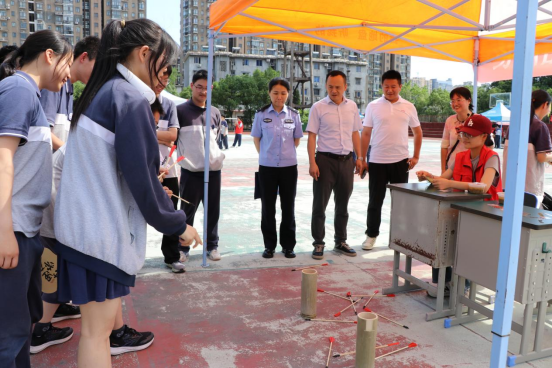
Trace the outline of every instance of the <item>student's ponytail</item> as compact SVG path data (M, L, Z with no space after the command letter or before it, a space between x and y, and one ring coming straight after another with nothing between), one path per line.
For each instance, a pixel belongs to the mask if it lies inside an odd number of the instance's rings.
M58 62L58 64L63 61L67 62L73 53L71 44L58 32L50 30L43 30L34 33L27 37L23 45L13 52L0 66L0 80L1 80L14 74L16 70L21 68L25 65L37 59L39 55L47 50L51 49L55 55L60 55L62 56Z
M170 36L156 23L147 19L136 19L129 21L111 21L104 29L102 33L101 42L91 76L79 100L71 121L71 130L76 126L80 117L86 110L102 86L117 73L117 63L123 63L132 52L137 48L148 46L151 52L149 60L150 82L155 78L159 81L159 72L174 61L177 50L177 46ZM161 58L160 68L156 66Z

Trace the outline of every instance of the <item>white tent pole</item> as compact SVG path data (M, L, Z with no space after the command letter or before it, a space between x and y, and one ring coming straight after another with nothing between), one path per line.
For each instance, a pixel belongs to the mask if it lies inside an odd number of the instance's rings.
M530 106L532 85L533 63L535 46L537 9L538 5L537 0L517 1L517 18L515 42L514 65L512 88L511 118L507 167L507 176L505 186L507 194L504 206L501 234L496 289L496 297L492 328L493 339L492 343L490 367L514 366L515 362L515 356L508 357L508 344L512 323L512 318L518 263L527 161L528 135L530 120Z
M485 7L484 12L485 10L484 17L484 24L485 30L488 30L490 26L490 20L491 4L492 0L485 0Z
M479 56L479 39L476 39L474 43L474 51L473 70L474 74L472 104L474 108L473 113L477 113L478 86L477 82L478 78Z
M208 192L209 184L210 146L211 118L212 88L214 68L213 66L214 62L214 39L215 37L213 29L209 29L208 38L208 46L209 50L208 55L208 66L207 70L208 74L207 85L207 92L205 130L204 153L205 158L204 163L204 192L203 205L204 209L203 238L203 260L202 267L209 267L207 260L207 239L208 233L207 229L208 219L208 203L209 199Z

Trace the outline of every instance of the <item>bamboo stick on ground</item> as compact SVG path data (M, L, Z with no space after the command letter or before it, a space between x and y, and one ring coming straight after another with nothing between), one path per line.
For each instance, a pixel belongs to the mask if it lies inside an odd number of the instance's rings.
M357 352L355 351L349 351L351 352L340 353L336 353L332 356L334 357L338 357L355 354ZM387 347L394 346L399 344L399 342L395 342L389 344L377 346L375 348L376 350L379 349Z
M398 349L388 353L382 355L375 358L375 359L379 359L386 356L394 354L409 348L415 347L418 345L415 343L410 343L408 346Z
M334 320L320 319L312 318L314 319L309 318L305 318L306 321L310 321L327 322L345 323L352 323L357 324L357 321L348 321Z
M317 265L310 266L299 268L295 268L290 271L297 271L305 269L315 268L317 267L326 266L330 264L328 263L323 263L325 264Z
M380 317L390 322L406 329L409 329L409 327L405 325L403 325L397 322L386 317L381 315L381 314L374 312L368 308L364 308L365 311L374 313L378 315Z

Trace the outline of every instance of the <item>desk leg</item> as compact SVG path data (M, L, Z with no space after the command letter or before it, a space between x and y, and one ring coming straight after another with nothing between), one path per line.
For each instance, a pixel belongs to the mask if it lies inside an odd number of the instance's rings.
M449 316L454 314L454 309L452 304L449 300L449 308L444 310L444 292L446 284L446 266L439 269L437 288L437 293L436 308L435 312L430 312L426 314L426 321L432 320ZM428 289L433 286L428 284ZM451 294L455 291L451 290Z
M526 355L528 351L529 341L531 329L532 319L533 303L525 304L523 324L521 338L520 351L520 355Z
M401 253L398 251L394 251L394 257L392 287L390 288L385 288L382 290L382 294L387 295L387 294L403 292L416 291L421 289L421 287L415 284L413 285L411 281L408 281L405 277L413 278L411 275L411 266L412 258L407 256L405 268L405 272L400 270L400 259ZM405 283L399 287L399 277L401 277L401 273Z
M546 321L546 313L548 305L548 301L542 301L539 303L537 320L535 337L534 346L534 351L540 352L542 348L542 341L544 329Z

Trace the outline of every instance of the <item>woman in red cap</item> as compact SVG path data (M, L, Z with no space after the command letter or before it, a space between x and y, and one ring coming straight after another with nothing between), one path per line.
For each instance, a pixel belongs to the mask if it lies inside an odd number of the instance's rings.
M468 150L457 153L455 162L440 176L435 176L425 171L419 171L416 173L420 181L430 179L435 187L439 189L446 189L451 188L461 190L467 190L469 183L478 182L486 184L486 192L491 195L491 200L498 200L497 193L502 191L502 185L500 171L500 162L498 154L484 144L490 139L490 136L493 130L491 121L487 118L481 115L471 115L459 129L459 136L464 146Z

